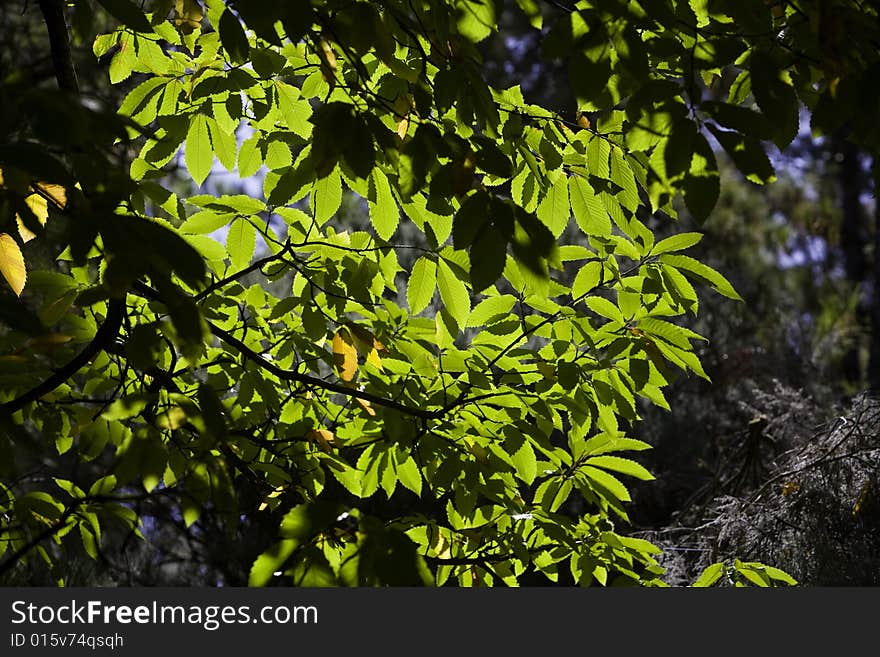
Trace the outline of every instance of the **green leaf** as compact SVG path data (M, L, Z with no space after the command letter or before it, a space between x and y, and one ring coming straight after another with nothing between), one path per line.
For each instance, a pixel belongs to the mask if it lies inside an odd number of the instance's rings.
M539 505L543 509L548 512L553 513L567 500L571 493L573 488L572 480L567 478L563 479L554 476L547 479L540 484L536 490L534 496L534 503Z
M248 585L252 587L264 586L269 583L275 573L281 570L284 564L299 544L298 540L286 539L275 544L263 553L254 561L249 574Z
M764 572L770 579L780 581L795 587L798 583L792 576L780 569L772 566L764 565Z
M490 197L487 192L480 190L466 198L454 216L452 232L454 249L465 249L469 247L489 222L489 207Z
M327 468L336 480L350 493L358 497L362 497L362 473L342 460L328 454L323 455Z
M662 256L658 259L665 264L669 265L703 280L719 293L727 297L735 300L742 301L742 299L729 282L724 276L712 268L694 259L687 256L667 254Z
M725 572L725 564L722 562L717 562L705 568L693 585L693 587L710 587L718 581Z
M501 296L490 297L477 304L469 315L467 327L477 327L485 325L494 317L506 317L516 302L516 298L511 295L499 295Z
M774 168L760 143L757 139L744 136L737 133L721 130L709 123L710 129L718 141L731 158L738 169L745 175L747 179L758 184L773 182L776 178Z
M256 241L256 231L254 226L246 219L240 218L233 222L229 229L226 240L227 250L230 257L230 265L232 270L239 271L248 266L252 260Z
M262 155L259 146L260 134L256 133L243 142L239 150L237 167L239 177L243 179L255 175L263 164Z
M572 299L577 299L594 290L602 282L603 268L602 263L596 260L585 263L579 270L572 285L571 293Z
M16 295L20 296L26 284L27 276L25 261L20 247L13 237L5 233L0 233L0 272L3 276Z
M587 235L606 236L611 234L612 228L610 218L602 202L596 195L591 185L583 178L573 174L568 181L570 192L571 207L576 221L581 230Z
M231 61L238 63L244 63L248 59L250 50L248 40L239 20L228 7L223 12L220 18L218 28L220 38L224 48L229 55Z
M765 116L752 109L736 104L723 103L715 101L704 101L700 108L708 114L722 126L759 140L770 139L773 133L773 129Z
M104 495L108 495L115 489L117 481L115 475L108 475L99 478L89 487L88 496Z
M235 216L230 213L219 213L209 210L203 210L193 214L180 226L179 231L185 234L206 234L211 233L225 226Z
M397 465L397 475L401 484L418 496L421 496L422 486L422 477L416 462L409 454L408 457Z
M265 154L263 160L266 167L271 171L275 171L283 169L292 165L292 155L289 146L282 141L276 140L271 140L265 147Z
M560 174L555 182L547 191L545 196L538 206L536 213L539 219L548 227L555 238L559 238L567 225L571 214L571 209L569 203L569 192L566 175Z
M752 92L759 107L767 118L770 125L775 128L774 141L781 150L787 147L796 137L799 127L799 102L795 88L784 78L788 75L772 56L760 50L755 50L751 55L749 68Z
M617 306L610 301L602 297L588 297L585 302L588 307L599 315L622 324L625 323L625 319Z
M587 464L578 469L591 483L595 482L598 486L597 491L600 495L604 497L604 491L608 492L621 502L627 502L631 501L631 496L626 486L615 477L604 470L592 467ZM616 500L608 500L613 502Z
M455 274L444 258L438 259L437 279L440 296L444 306L457 323L459 328L465 327L471 307L469 294L465 285Z
M201 383L197 394L201 413L208 433L215 440L221 440L225 438L227 433L227 426L225 416L225 409L215 390L209 384Z
M327 176L316 181L312 188L310 199L310 205L317 223L322 225L335 215L341 206L342 196L342 188L341 177L337 167Z
M543 25L543 18L540 6L536 0L517 0L517 4L522 12L525 14L533 28L540 30Z
M98 543L91 529L83 522L78 523L78 530L80 534L84 551L93 559L97 559L98 555Z
M709 0L689 0L689 4L697 19L697 27L703 27L709 24Z
M236 169L237 144L234 132L228 133L222 129L215 119L209 117L208 124L212 147L218 159L224 167L231 172Z
M735 566L736 573L740 575L758 587L765 588L770 586L769 580L764 573L754 567L750 564L745 564L736 559Z
M418 314L427 307L433 297L437 284L437 261L427 256L421 256L415 263L407 285L407 300L412 314Z
M383 172L375 168L370 175L369 200L369 209L371 222L378 236L387 241L392 237L397 228L400 218L399 209L391 189L388 179Z
M507 249L507 238L493 226L489 227L482 231L471 247L469 253L471 265L470 274L471 282L474 292L480 292L492 285L501 277L506 263Z
M586 464L627 475L646 481L656 479L651 473L641 465L633 460L615 456L607 455L593 457L587 460Z
M268 193L268 203L275 206L291 204L302 198L310 189L315 179L315 172L310 165L310 160L306 159L295 166L288 167L276 178L274 187ZM269 182L269 175L266 175L266 182Z
M616 196L622 206L633 213L640 204L638 190L634 174L632 170L625 160L619 148L612 148L610 156L610 177L612 182L622 188Z
M694 148L689 172L685 175L682 185L684 199L688 209L696 221L701 224L708 218L718 199L720 191L720 181L715 156L704 135L698 133L694 138Z
M101 415L103 419L112 421L126 419L137 416L145 409L150 400L149 395L139 393L118 399L109 406Z
M296 134L305 139L309 139L312 132L312 126L309 120L312 114L311 107L307 100L301 98L299 89L277 80L275 87L277 92L278 104L280 110L288 127Z
M186 137L185 160L188 171L197 185L201 186L213 167L214 155L211 143L208 125L208 117L197 113L191 122Z
M533 482L537 474L537 463L536 456L533 449L528 441L523 441L519 448L510 455L512 464L516 470L517 476L530 486Z
M455 13L457 17L457 27L459 34L474 42L481 41L490 35L496 28L496 13L495 0L456 0L455 5Z
M698 243L703 237L702 233L690 232L680 233L664 239L657 243L655 245L651 251L651 255L659 255L671 252L684 250Z

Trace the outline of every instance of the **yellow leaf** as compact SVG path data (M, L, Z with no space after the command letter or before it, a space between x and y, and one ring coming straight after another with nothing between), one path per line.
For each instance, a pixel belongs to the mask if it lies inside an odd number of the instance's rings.
M173 430L178 429L187 423L188 417L184 409L178 406L173 406L167 411L157 416L156 421L157 426L164 429Z
M42 226L46 224L48 216L48 207L50 203L58 209L64 209L67 203L66 189L61 185L46 183L34 183L29 186L29 192L25 199L26 204ZM24 225L20 215L16 214L16 220L20 236L25 243L34 238L35 234ZM0 187L6 188L6 183L2 169L0 169Z
M183 34L190 34L200 26L203 16L203 12L201 6L194 0L176 0L175 5L175 14L174 23Z
M310 430L306 435L307 440L317 443L323 451L329 453L333 448L337 446L335 435L331 430L321 428L323 429Z
M398 135L401 139L405 138L407 134L409 126L409 116L407 115L400 119L397 123L397 127L396 131Z
M25 203L41 224L45 227L48 217L49 202L58 209L62 209L67 205L66 189L60 185L44 183L36 183L31 188L35 191L25 198ZM37 236L25 226L20 216L16 215L16 219L20 236L23 242L28 242Z
M260 511L264 510L272 504L273 508L282 500L276 499L285 491L285 487L277 487L270 493L267 496L264 500L260 505L258 509Z
M321 60L320 69L324 80L329 84L332 89L335 85L336 79L335 75L338 69L337 58L329 42L326 39L320 38L318 54Z
M377 349L372 349L367 353L366 361L381 371L383 369L382 362Z
M375 416L376 414L375 410L372 407L369 401L359 398L355 398L356 402L371 416Z
M366 361L381 371L383 368L379 352L386 350L385 346L380 342L372 332L365 328L352 322L347 322L346 325L354 339L355 345L360 353L366 353Z
M11 236L5 233L0 233L0 272L9 284L18 297L21 295L27 279L24 259L20 247Z
M322 38L320 41L320 47L319 56L330 71L335 73L338 67L335 53L327 40Z
M436 526L430 525L428 528L428 536L431 548L436 554L439 559L449 559L451 556L451 544L443 535ZM432 539L432 533L435 534Z
M350 331L344 327L340 327L334 335L332 345L334 356L334 363L340 378L344 381L348 382L353 380L358 366L357 350L354 344L354 340Z

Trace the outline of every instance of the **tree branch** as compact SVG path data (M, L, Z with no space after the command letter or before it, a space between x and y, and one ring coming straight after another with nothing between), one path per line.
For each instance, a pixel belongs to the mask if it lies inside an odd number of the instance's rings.
M412 416L427 419L436 419L446 413L445 409L430 411L414 407L340 384L279 367L251 349L234 335L210 322L206 321L210 331L216 337L237 350L250 361L282 380L288 382L295 382L317 387L349 397L356 398ZM139 281L134 281L133 290L147 299L164 303L158 291Z
M12 414L54 390L71 377L114 340L120 329L125 312L125 304L124 299L113 299L108 302L108 311L104 322L99 328L91 342L75 357L43 382L22 395L10 401L0 405L0 416Z
M54 70L59 88L77 96L79 92L77 77L72 61L67 26L64 14L64 2L60 0L39 0L38 4L42 12L48 33Z

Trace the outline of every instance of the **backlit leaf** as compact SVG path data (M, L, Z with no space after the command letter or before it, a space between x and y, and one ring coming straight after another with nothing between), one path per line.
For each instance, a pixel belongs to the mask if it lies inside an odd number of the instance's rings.
M742 301L742 299L727 279L717 271L706 265L694 259L687 256L668 254L660 257L661 262L672 266L680 270L704 280L708 283L719 293L727 297L735 300Z
M208 117L198 113L192 120L186 135L185 160L188 171L197 185L201 185L210 173L214 160L214 155L211 143L208 125Z
M722 562L717 562L705 568L693 585L693 587L710 587L719 580L725 571L725 564Z
M335 215L341 205L342 197L342 185L338 167L327 176L316 181L313 186L310 198L310 204L316 221L322 225Z
M20 296L24 288L27 278L25 263L20 247L14 239L9 235L5 233L0 233L0 272L17 296Z
M386 176L379 169L374 169L370 177L369 198L369 208L371 222L378 236L385 240L389 240L397 228L399 221L399 209Z
M581 230L588 235L594 235L605 236L611 233L611 220L602 202L596 195L588 181L574 174L568 179L571 206L576 221Z
M243 218L238 218L230 227L226 238L227 250L230 256L231 266L232 270L239 270L243 269L249 265L253 256L256 240L256 231L253 225L247 220Z
M410 312L416 314L425 309L433 297L437 284L437 261L426 256L421 256L415 263L407 285L407 301L410 307Z
M469 293L465 285L455 274L445 259L439 258L437 265L437 279L440 296L444 306L455 320L459 328L466 326L467 319L471 309Z
M554 237L558 238L565 229L571 214L569 202L569 191L566 176L562 173L548 190L544 198L539 204L536 212L538 217L550 230Z
M703 237L702 233L687 232L685 233L680 233L664 239L655 244L651 252L652 255L659 255L665 253L684 250L698 243Z

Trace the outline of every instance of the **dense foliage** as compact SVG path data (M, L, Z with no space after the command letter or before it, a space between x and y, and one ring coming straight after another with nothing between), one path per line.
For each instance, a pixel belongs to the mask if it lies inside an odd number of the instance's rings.
M713 142L755 183L775 179L763 139L785 148L798 132L800 103L810 108L816 133L846 124L864 145L877 149L875 48L851 57L842 40L870 45L873 36L855 3L828 3L806 11L794 3L600 0L544 8L531 0L336 2L152 2L145 13L127 0L99 0L121 27L94 39L94 55L109 61L110 81L126 88L120 107L105 111L81 96L70 59L61 3L42 2L60 91L33 86L20 71L4 80L2 92L0 269L11 289L3 303L0 425L2 574L27 571L41 558L62 582L66 555L80 548L98 560L108 532L150 533L143 520L168 504L171 520L196 534L219 522L229 545L271 528L252 554L248 583L490 585L540 581L662 585L655 545L626 534L628 481L652 479L632 454L649 446L628 435L644 401L669 409L663 390L680 370L708 379L694 348L704 338L684 325L700 308L695 285L739 299L724 275L684 253L702 238L696 231L655 239L682 207L699 222L710 215L721 189ZM502 12L522 11L541 38L545 57L565 63L576 108L566 117L525 101L519 88L493 89L484 77L480 45L496 31ZM761 584L794 581L773 567L737 562L727 568L730 581ZM172 185L169 173L182 164L198 190ZM88 2L76 2L73 23L94 18ZM239 180L236 193L223 193L222 168ZM716 582L727 567L717 563L698 582Z

